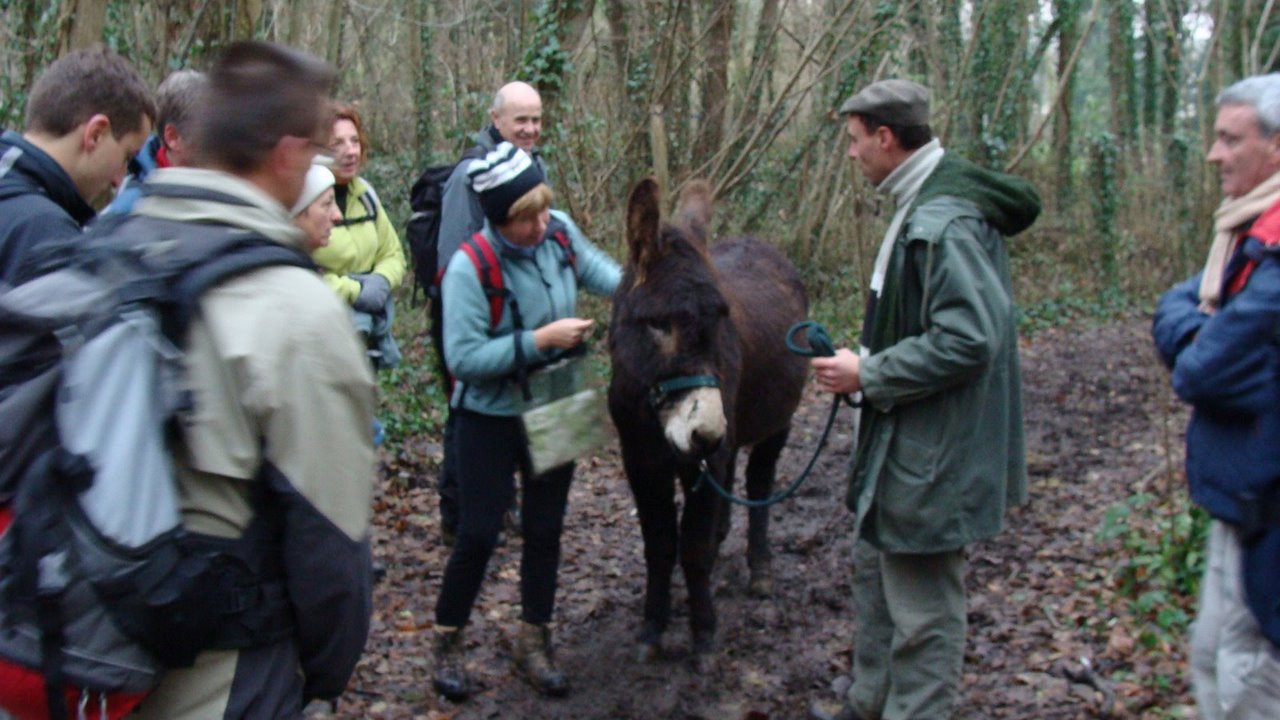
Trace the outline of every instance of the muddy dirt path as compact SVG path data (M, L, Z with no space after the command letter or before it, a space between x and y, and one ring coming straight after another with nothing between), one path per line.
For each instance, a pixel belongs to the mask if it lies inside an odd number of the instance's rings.
M803 718L810 700L830 695L832 682L848 672L850 642L857 627L850 601L851 522L842 502L851 439L847 431L834 436L811 481L773 514L776 591L768 602L746 594L745 511L738 507L716 574L721 650L711 671L697 676L686 665L688 638L682 582L677 571L674 619L664 658L649 664L636 663L633 637L641 612L644 573L639 529L615 449L580 465L570 499L557 610L556 645L574 691L562 701L538 697L511 670L508 639L518 616L518 538L497 551L469 629L470 667L484 689L465 704L453 705L431 692L429 652L434 603L445 556L438 539L434 493L413 483L434 479L433 446L425 442L387 461L376 511L375 556L389 567L375 592L374 633L350 689L333 709L310 708L313 717L460 718L678 718L682 719ZM1148 319L1135 317L1101 326L1047 331L1023 346L1024 397L1031 479L1031 503L1010 513L1007 530L995 540L973 546L969 555L970 629L959 718L1057 719L1099 717L1105 705L1113 704L1118 716L1137 717L1190 702L1179 674L1181 648L1145 656L1097 629L1114 563L1095 534L1107 508L1177 464L1165 449L1179 446L1183 417L1148 341ZM809 388L780 468L784 483L804 466L825 420L829 402ZM1145 672L1166 672L1176 677L1166 690L1154 693L1127 679ZM1106 694L1087 683L1086 661Z

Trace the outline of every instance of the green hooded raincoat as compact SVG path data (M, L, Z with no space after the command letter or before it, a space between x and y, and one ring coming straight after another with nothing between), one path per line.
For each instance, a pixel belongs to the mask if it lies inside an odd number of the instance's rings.
M871 353L861 364L864 400L858 444L846 503L858 518L861 536L886 553L931 553L953 550L1000 532L1006 507L1026 501L1026 478L1017 338L1006 238L1031 226L1041 209L1038 195L1026 180L985 170L948 152L925 182L896 239L866 343Z

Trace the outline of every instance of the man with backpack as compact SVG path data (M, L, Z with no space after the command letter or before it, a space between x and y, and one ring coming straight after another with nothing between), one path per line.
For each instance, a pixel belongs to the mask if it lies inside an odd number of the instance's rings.
M73 240L96 214L89 204L107 189L121 183L129 160L139 151L149 133L156 113L148 86L128 62L102 46L73 51L53 62L33 84L27 102L24 133L5 131L0 137L0 283L13 285L34 274L42 258L56 254L61 241Z
M484 216L479 197L471 187L466 173L471 161L495 149L499 143L506 141L528 153L545 178L546 168L536 147L541 134L542 104L538 91L526 82L514 81L499 88L489 112L490 124L476 133L474 146L465 152L443 185L439 214L438 234L435 239L436 264L431 282L435 285L461 244L483 227ZM457 494L455 458L450 448L453 437L453 421L451 411L445 425L443 461L439 482L442 534L446 544L452 544L457 528ZM440 294L433 292L431 312L431 336L439 361L440 377L448 377L443 350L443 311ZM419 270L419 284L424 281Z
M140 718L297 717L309 699L335 697L343 691L366 640L372 607L368 535L374 455L368 427L373 414L373 380L342 305L314 271L298 267L267 267L227 280L204 295L186 338L187 376L196 410L183 421L176 453L187 530L223 537L239 537L254 518L252 492L267 489L274 499L285 591L296 628L288 637L267 646L203 652L191 668L171 670L138 710ZM197 224L210 223L253 232L288 247L301 248L302 236L287 214L304 187L306 173L329 132L328 98L336 73L311 54L265 43L247 42L230 46L209 72L209 86L195 127L200 167L155 170L133 214Z
M179 718L300 717L308 699L337 697L344 689L367 638L371 609L369 526L371 500L373 380L344 308L321 279L287 210L301 194L314 157L328 136L333 68L302 52L261 42L230 44L209 72L194 128L197 166L158 169L131 215L103 217L78 239L72 256L16 287L0 289L0 439L0 717L68 717L68 707L100 717Z

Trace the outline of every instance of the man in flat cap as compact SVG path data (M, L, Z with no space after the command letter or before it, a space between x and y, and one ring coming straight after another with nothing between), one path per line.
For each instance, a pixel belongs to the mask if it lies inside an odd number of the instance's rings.
M1026 499L1020 378L1006 239L1030 226L1041 209L1036 191L1021 179L983 169L943 149L929 127L929 91L912 81L893 79L876 82L850 97L841 107L849 139L848 153L877 191L891 197L896 207L874 263L859 350L841 348L834 357L812 360L819 385L825 392L862 394L857 449L845 503L855 517L853 597L858 627L853 654L853 683L841 704L812 706L812 717L846 720L937 720L951 717L958 695L966 632L965 545L998 533L1006 507Z

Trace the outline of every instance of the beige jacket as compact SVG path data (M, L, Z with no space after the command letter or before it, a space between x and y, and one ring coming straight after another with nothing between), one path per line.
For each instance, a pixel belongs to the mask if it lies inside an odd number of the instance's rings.
M370 428L374 408L373 377L348 319L348 311L315 272L295 267L268 267L229 280L205 294L187 337L187 374L195 409L184 419L179 456L185 522L190 530L220 536L239 537L253 516L248 494L254 482L268 482L279 498L284 539L281 550L287 588L298 626L292 639L270 646L240 651L210 651L201 655L193 668L172 670L138 710L137 718L297 717L308 698L336 696L346 684L367 636L371 602L368 537L374 457ZM154 171L135 213L175 220L224 224L249 229L277 242L299 246L301 237L282 206L245 181L217 171L175 168Z

